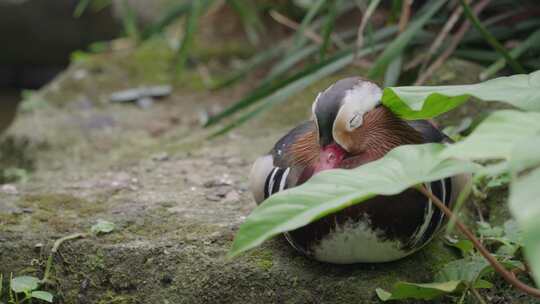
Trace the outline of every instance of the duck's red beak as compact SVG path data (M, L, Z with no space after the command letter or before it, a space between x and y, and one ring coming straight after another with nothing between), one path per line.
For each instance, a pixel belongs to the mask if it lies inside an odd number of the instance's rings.
M339 168L342 162L345 158L347 153L342 147L335 143L332 143L322 148L320 152L319 158L319 162L315 165L314 170L314 174L321 171L330 169Z

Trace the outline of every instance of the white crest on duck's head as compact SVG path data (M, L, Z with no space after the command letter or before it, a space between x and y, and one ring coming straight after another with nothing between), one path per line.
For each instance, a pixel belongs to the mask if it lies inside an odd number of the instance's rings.
M379 105L381 101L382 91L375 83L367 81L361 80L350 89L346 91L345 95L342 101L341 106L334 120L332 128L332 134L335 141L346 150L348 151L347 142L341 139L342 134L351 132L362 126L364 115Z

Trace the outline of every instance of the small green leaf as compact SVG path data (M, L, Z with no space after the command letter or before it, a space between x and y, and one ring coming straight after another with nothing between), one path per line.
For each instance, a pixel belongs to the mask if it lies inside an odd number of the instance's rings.
M425 119L434 117L450 110L462 104L471 96L473 96L485 101L499 101L507 103L521 109L535 111L540 111L540 70L529 74L522 74L505 77L501 77L477 84L465 85L443 86L420 86L394 87L386 88L383 95L382 102L396 114L406 119Z
M511 178L510 174L506 173L503 174L494 176L490 178L486 186L488 188L495 188L504 186L509 184L511 180Z
M35 277L27 276L18 276L20 277L16 277L11 280L11 290L16 293L29 292L30 292L38 288L39 283L39 279Z
M427 90L428 87L390 87L384 89L383 94L382 103L393 112L402 118L410 120L421 119L428 119L449 111L469 100L469 96L465 94L451 97L438 93L436 89L428 91L431 93L421 100L420 107L417 107L418 103L412 103L413 99L405 99L413 95L405 95L410 93L409 89L421 88L421 90Z
M399 282L394 285L391 292L386 291L380 288L376 289L377 296L383 301L407 299L415 299L430 300L436 298L445 294L454 292L463 287L461 281L447 281L449 282L433 283L419 283Z
M471 241L467 240L460 240L456 241L453 242L448 240L447 245L454 247L460 250L461 254L465 257L466 256L473 251L474 247L474 246Z
M512 243L520 245L524 244L523 243L523 233L518 224L515 220L509 220L504 223L504 234L506 239Z
M31 293L31 297L37 299L38 299L51 303L53 302L53 296L51 293L44 291L34 291Z
M325 216L343 209L349 206L360 203L376 195L391 195L399 193L418 184L476 170L480 167L474 163L453 159L443 159L438 157L445 146L438 144L399 146L381 159L350 170L330 170L321 172L302 185L273 195L254 210L241 227L235 238L229 256L235 256L260 244L266 240L280 233L296 229Z
M448 263L436 274L435 279L436 282L459 281L469 284L473 284L490 270L491 270L491 266L483 257L479 256L472 256L456 260Z
M102 233L104 234L112 232L115 228L115 224L106 220L98 219L97 223L92 226L91 228L91 232L98 234Z
M485 222L478 222L478 233L483 236L486 237L490 237L495 238L502 237L504 232L503 228L498 226L492 227L489 223Z
M481 279L477 280L473 286L474 288L479 289L488 289L493 288L493 284L491 282L484 280Z

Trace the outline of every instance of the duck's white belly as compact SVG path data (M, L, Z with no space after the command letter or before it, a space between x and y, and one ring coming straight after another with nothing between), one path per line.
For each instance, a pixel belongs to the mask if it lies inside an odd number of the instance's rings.
M404 257L414 252L415 250L403 251L400 241L381 238L382 231L377 231L371 228L368 221L360 221L355 223L349 222L341 225L322 239L317 245L313 246L312 254L315 259L321 261L339 264L362 263L372 263L393 261Z

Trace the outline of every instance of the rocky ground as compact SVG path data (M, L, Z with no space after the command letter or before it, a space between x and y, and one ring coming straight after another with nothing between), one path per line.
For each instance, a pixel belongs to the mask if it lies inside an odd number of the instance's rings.
M443 263L456 258L456 253L437 240L425 249L403 260L387 264L338 266L315 262L296 253L279 237L234 260L225 259L236 230L255 205L247 189L247 176L251 162L260 154L267 151L278 137L295 123L308 117L309 105L318 91L334 80L328 79L312 86L279 108L275 108L225 136L210 140L205 139L206 131L200 128L199 118L201 111L218 108L240 97L245 88L213 92L177 87L170 96L145 109L132 104L112 104L106 101L111 92L139 84L153 84L162 80L134 76L137 67L112 64L94 63L75 64L54 82L22 105L23 111L2 140L1 148L4 164L24 168L19 182L0 186L0 271L7 278L9 274L42 276L45 262L55 239L78 232L86 232L99 218L114 222L117 227L112 233L65 242L54 260L53 283L45 288L55 294L56 303L370 303L376 301L375 287L389 288L397 280L428 282ZM441 74L438 82L457 81L463 62L454 62ZM462 109L447 118L445 122L457 122L463 113Z

